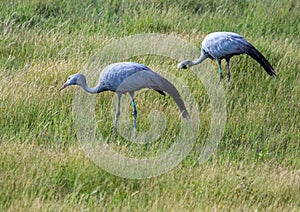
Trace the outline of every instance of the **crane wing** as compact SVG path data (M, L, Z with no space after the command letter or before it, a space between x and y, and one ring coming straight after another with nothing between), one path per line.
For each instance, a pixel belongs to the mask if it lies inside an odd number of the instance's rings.
M123 81L119 86L116 91L119 92L123 93L128 92L133 92L139 90L143 88L148 88L153 89L157 91L162 94L164 91L170 95L174 100L178 106L182 114L182 115L185 119L189 119L189 115L186 108L184 103L178 91L173 84L166 79L160 75L158 73L154 72L148 68L149 69L142 70L135 73L130 76Z
M270 76L276 77L277 76L276 73L271 65L268 61L253 45L246 41L243 47L244 50L246 54L248 54L250 56L260 64Z

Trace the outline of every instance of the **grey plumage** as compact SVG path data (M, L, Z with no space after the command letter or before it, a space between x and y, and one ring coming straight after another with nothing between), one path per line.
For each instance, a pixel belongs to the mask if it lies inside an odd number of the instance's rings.
M76 74L69 76L67 82L62 86L61 90L71 85L77 85L81 86L84 90L90 93L100 93L106 91L112 91L117 93L118 99L118 105L115 119L114 123L113 134L117 124L120 113L120 103L122 94L129 93L132 99L133 112L134 120L134 133L136 133L136 115L137 117L136 105L134 99L134 92L144 88L147 88L155 90L164 96L166 91L174 100L178 106L180 110L182 115L185 119L189 119L189 115L182 99L178 91L175 86L166 79L146 66L145 65L133 62L121 62L119 63L115 63L108 66L101 72L99 82L97 86L93 88L88 87L84 75L80 74Z
M230 58L235 55L246 54L250 56L258 62L265 70L270 76L275 77L276 74L273 68L268 61L252 44L247 41L241 36L235 33L229 32L215 32L207 35L202 42L201 55L198 59L194 61L186 60L178 64L178 68L183 69L191 67L191 66L199 64L208 58L217 60L219 68L220 74L220 81L222 77L221 59L225 59L227 63L227 67L228 71L227 74L229 83L230 79Z

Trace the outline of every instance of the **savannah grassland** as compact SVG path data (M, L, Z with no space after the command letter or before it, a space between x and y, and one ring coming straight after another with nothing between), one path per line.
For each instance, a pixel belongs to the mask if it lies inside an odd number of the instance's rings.
M135 1L131 0L89 1L13 1L3 0L0 6L0 119L0 211L71 210L106 210L149 211L217 210L300 211L300 205L300 102L300 47L300 2L295 0L235 1L211 0L167 0ZM188 84L197 102L201 121L195 147L179 165L167 174L144 180L135 180L120 178L104 171L90 161L81 148L74 129L72 111L72 101L77 87L68 88L62 93L57 92L69 75L80 71L91 57L107 44L123 37L140 33L161 33L176 36L199 47L205 35L213 31L233 31L243 35L261 51L274 67L279 77L273 81L256 62L244 55L232 58L232 84L228 87L224 79L221 85L225 91L227 118L224 133L216 151L206 163L199 163L197 159L201 152L198 148L207 136L210 124L211 108L208 96L201 82L191 70L178 71L174 60L150 55L127 59L144 63L154 69L163 69L179 77ZM135 147L123 140L118 148L127 148L140 154L169 145L176 134L179 111L170 97L163 97L152 91L137 93L138 121L138 130L146 130L149 126L148 111L153 108L163 111L172 125L159 140L146 147ZM98 94L96 113L99 120L99 131L108 137L111 132L113 118L111 111L115 108L112 104L113 92ZM218 77L216 62L211 62L216 81ZM130 102L125 102L129 110L120 115L130 117Z

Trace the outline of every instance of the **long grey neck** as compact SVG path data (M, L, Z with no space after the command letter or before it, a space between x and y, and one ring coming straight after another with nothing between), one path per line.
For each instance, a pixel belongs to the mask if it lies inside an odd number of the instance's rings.
M93 94L95 94L103 91L103 89L101 85L102 84L99 84L95 87L91 88L85 83L81 85L80 86L87 92Z
M204 61L207 57L202 53L201 52L201 56L196 60L192 61L193 65L195 65L199 64Z

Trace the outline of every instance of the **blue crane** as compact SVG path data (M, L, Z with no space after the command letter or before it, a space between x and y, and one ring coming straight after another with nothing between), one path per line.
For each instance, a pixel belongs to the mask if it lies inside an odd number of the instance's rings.
M163 77L146 66L145 65L133 62L121 62L112 64L107 67L101 72L99 82L96 87L91 88L87 85L85 76L79 73L69 76L66 82L60 90L72 85L78 85L82 87L86 92L94 94L99 93L106 91L111 91L116 92L118 99L118 105L113 128L113 135L117 125L120 114L120 106L121 98L122 94L129 93L131 97L132 101L131 103L133 108L134 126L134 135L136 135L136 119L137 115L136 104L134 98L134 92L139 90L143 88L147 88L152 89L165 96L165 92L169 94L174 100L178 106L180 110L182 115L184 119L189 119L189 115L182 99L178 91L173 84Z
M227 70L228 70L227 74L228 82L230 82L230 58L235 55L246 54L250 56L260 64L270 76L275 77L277 76L273 68L268 61L252 44L247 41L241 36L235 33L229 32L214 32L207 35L202 42L201 55L198 59L193 61L189 60L185 60L179 63L178 66L179 69L185 69L195 65L199 64L205 60L205 59L209 58L213 60L217 60L220 74L219 83L223 77L222 73L221 62L222 59L225 59L227 63Z

